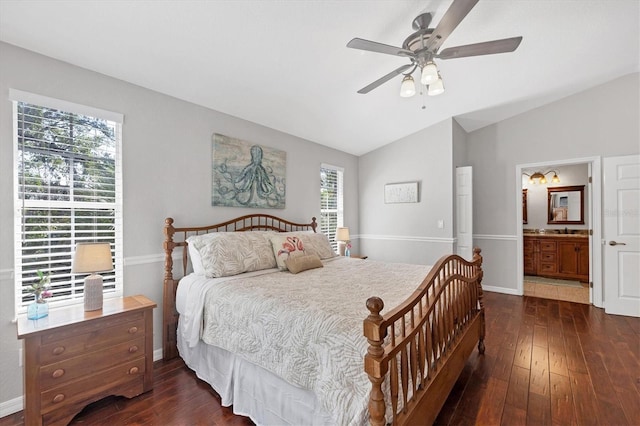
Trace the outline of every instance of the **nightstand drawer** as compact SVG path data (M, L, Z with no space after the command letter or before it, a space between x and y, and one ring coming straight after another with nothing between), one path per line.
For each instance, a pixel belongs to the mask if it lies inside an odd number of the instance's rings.
M130 317L123 317L114 325L100 321L95 324L91 330L87 330L87 326L75 328L77 333L68 337L69 331L54 333L51 334L56 334L57 339L47 336L46 341L51 343L43 344L40 350L40 364L45 365L73 357L80 354L110 347L120 342L124 342L145 335L145 324L141 312L140 315L136 315L133 322Z
M93 394L100 394L112 388L117 387L124 388L123 383L132 382L125 387L134 386L139 383L140 393L143 391L143 376L145 372L145 357L140 357L127 363L117 366L69 383L65 385L50 389L41 393L41 413L43 414L56 409L60 406L73 404L85 400ZM91 394L86 393L88 389L91 389Z
M145 355L145 339L143 334L137 339L115 345L108 348L68 359L41 367L40 370L41 390L46 390L52 387L58 386L77 378L84 377L119 364L125 363L131 360Z

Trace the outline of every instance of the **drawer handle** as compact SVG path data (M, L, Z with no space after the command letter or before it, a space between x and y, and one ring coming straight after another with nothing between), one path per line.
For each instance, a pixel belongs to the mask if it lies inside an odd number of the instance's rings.
M131 334L133 334L137 333L138 329L136 326L132 326L134 327L129 328L128 332Z
M65 395L63 394L57 394L53 399L53 403L57 403L61 402L65 399Z
M65 373L66 372L62 369L57 369L52 373L52 377L54 378L58 378L64 375Z
M132 367L131 369L130 367L129 374L134 374L138 373L139 369L138 367Z
M53 353L54 355L58 355L62 354L65 350L65 347L61 346L60 346L53 349Z
M139 348L135 345L129 348L129 353L133 353L137 352Z

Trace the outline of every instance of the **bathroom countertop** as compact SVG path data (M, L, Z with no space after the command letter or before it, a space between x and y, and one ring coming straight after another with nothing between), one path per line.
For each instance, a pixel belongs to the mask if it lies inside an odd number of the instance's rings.
M522 235L525 236L530 236L542 238L551 238L549 237L558 238L587 238L590 236L586 234L568 234L546 233L540 233L526 232Z

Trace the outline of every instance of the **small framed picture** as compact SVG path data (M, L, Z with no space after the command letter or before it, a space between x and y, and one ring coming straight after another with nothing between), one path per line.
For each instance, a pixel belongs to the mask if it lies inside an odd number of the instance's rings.
M410 182L386 184L384 190L384 197L385 203L415 203L419 202L418 197L418 188L419 184L416 180L415 182Z

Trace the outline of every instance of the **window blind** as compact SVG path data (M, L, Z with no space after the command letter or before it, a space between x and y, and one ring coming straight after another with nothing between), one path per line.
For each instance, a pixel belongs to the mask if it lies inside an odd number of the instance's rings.
M114 270L103 274L105 295L122 295L122 211L121 126L119 122L80 113L82 106L73 104L72 112L41 105L14 100L15 180L15 263L16 309L18 313L25 311L34 296L29 291L31 284L37 281L37 270L50 275L51 281L49 302L53 304L71 304L82 300L85 274L71 274L72 259L76 244L80 242L110 242L114 261ZM37 95L30 95L29 101L38 102ZM43 98L43 104L50 105L49 98Z
M323 164L320 170L320 176L321 186L320 190L321 198L320 231L327 235L334 250L337 251L337 242L335 238L336 228L343 226L343 169L335 166Z

